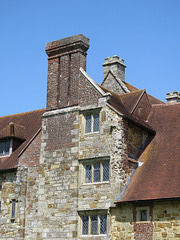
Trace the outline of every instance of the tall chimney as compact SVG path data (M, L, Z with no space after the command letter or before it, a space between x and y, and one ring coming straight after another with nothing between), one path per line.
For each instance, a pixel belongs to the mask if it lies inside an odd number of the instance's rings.
M105 63L103 65L103 70L104 80L110 70L114 73L116 77L121 79L124 83L125 79L125 71L126 65L124 64L124 60L119 57L116 55L112 56L114 57L109 57L105 59Z
M86 71L86 59L87 51L89 47L89 39L81 34L73 36L52 42L46 44L46 52L48 56L48 74L47 97L47 110L52 110L72 106L78 105L78 93L80 73L79 70L81 66Z
M167 93L167 95L166 99L168 103L179 102L180 102L180 92L176 91L173 91L173 93Z

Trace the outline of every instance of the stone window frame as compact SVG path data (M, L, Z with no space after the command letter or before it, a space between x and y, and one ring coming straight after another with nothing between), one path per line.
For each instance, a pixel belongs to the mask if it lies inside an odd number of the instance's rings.
M79 211L79 236L83 237L81 238L96 237L103 236L107 236L109 231L109 226L110 218L109 220L108 210L106 209L98 209L96 210L87 210ZM97 234L95 234L91 233L92 229L91 230L92 224L92 216L97 216ZM106 216L106 233L100 233L101 225L101 216ZM87 234L83 234L83 217L86 216L87 216L89 220L88 221L88 232Z
M91 109L83 109L81 110L82 116L82 127L81 125L82 132L84 135L95 134L99 133L100 131L101 115L101 108L93 108ZM94 115L99 115L99 122L98 131L94 131ZM87 119L85 119L89 116L91 116L91 131L87 132L86 131L86 123Z
M18 201L14 198L9 202L11 203L10 208L10 218L11 222L15 222L17 218L17 203Z
M145 223L151 221L150 211L150 207L148 206L143 206L139 207L136 207L136 214L137 212L136 217L136 222L143 223ZM141 217L141 215L142 211L146 211L147 217L147 219L146 220L142 220Z
M80 176L80 183L84 185L99 184L105 184L110 182L111 173L110 168L110 157L99 157L97 158L80 159L79 158L80 166L80 172L79 170ZM85 175L86 177L86 171L85 166L89 165L93 166L98 163L100 164L100 181L94 182L93 179L94 171L94 167L92 167L92 181L90 182L86 182ZM103 181L103 163L109 163L109 180L105 181Z

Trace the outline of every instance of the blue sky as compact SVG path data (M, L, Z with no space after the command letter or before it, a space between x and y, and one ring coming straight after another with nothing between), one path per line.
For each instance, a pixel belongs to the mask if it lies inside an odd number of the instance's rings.
M1 23L0 38L1 53L0 62L0 87L1 91L0 98L1 103L0 116L7 115L44 108L46 104L47 70L47 57L45 51L45 43L81 33L90 39L90 47L88 51L87 62L87 72L96 82L101 83L103 76L103 70L102 65L106 57L117 55L124 59L127 66L126 71L126 81L140 89L145 88L148 93L164 101L167 93L176 90L180 92L180 1L178 0L110 0L36 0L0 0L0 25Z

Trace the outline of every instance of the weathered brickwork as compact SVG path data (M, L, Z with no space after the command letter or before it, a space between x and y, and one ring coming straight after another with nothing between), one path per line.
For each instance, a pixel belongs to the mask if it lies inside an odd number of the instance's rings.
M39 131L32 141L31 142L26 148L24 152L21 155L19 159L19 165L25 167L38 166L39 164L40 153L41 147L41 139L42 133L40 129Z
M48 55L48 75L47 98L47 110L51 110L65 107L70 106L78 105L78 100L79 82L81 75L79 70L81 66L86 71L86 52L89 46L89 39L81 35L76 35L78 36L71 37L61 40L53 42L47 44L46 48L46 52Z
M147 131L144 130L131 123L127 122L126 125L126 133L125 135L126 139L125 141L127 145L127 154L128 154L133 157L137 157L140 152L142 149L144 145L147 140L148 135Z

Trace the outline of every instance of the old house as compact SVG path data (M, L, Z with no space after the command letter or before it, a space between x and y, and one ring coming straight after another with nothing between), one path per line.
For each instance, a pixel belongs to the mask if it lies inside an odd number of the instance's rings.
M89 45L89 39L80 34L46 44L46 52L48 56L48 71L47 102L46 109L8 116L0 117L0 239L33 240L95 239L99 240L112 239L147 239L180 239L180 93L176 91L167 95L168 104L163 102L148 94L144 88L140 90L125 81L125 61L117 56L106 58L103 65L104 71L104 78L101 85L95 83L86 72L86 56Z

